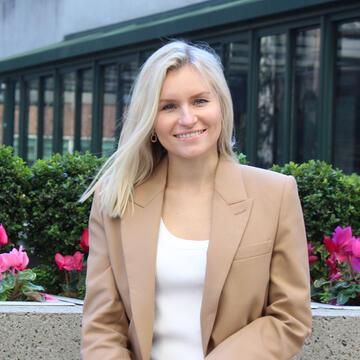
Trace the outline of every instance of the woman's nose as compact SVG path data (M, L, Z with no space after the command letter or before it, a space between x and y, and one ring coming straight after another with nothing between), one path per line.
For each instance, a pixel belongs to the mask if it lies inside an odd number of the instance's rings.
M192 109L188 107L183 107L181 110L180 118L179 119L179 123L184 126L191 127L196 123L197 119Z

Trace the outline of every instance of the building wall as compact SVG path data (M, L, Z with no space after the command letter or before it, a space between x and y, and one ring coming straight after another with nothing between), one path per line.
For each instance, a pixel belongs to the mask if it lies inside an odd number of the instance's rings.
M62 41L65 35L95 28L153 14L182 7L188 5L202 2L206 0L159 0L153 1L141 0L45 0L0 0L0 58L18 54Z

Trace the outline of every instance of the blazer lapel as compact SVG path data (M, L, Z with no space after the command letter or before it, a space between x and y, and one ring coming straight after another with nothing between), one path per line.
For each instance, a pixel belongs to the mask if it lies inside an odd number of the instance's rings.
M207 256L207 264L202 303L201 312L201 320L202 342L204 354L206 354L212 330L214 325L219 301L223 286L232 263L233 258L240 243L250 214L252 203L252 199L248 199L246 193L244 186L240 168L237 164L221 158L217 168L215 180L215 188L213 200L212 219L210 241Z
M166 182L167 166L167 161L165 158L159 165L149 179L144 183L135 189L134 196L134 210L130 204L127 212L121 221L121 236L123 247L125 264L127 275L132 315L132 319L134 323L141 353L142 359L146 360L150 359L154 321L155 287L156 258L158 233L162 209L164 190Z

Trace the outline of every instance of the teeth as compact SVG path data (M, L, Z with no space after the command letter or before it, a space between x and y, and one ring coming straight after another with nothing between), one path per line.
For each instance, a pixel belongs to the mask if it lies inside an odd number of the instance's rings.
M201 131L191 132L193 133L182 134L176 135L176 137L181 138L188 138L193 137L199 135L203 133L203 130L199 130Z

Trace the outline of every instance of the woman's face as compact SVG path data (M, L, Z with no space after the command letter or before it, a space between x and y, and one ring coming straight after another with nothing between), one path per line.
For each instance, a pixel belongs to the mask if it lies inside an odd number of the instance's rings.
M221 123L222 119L221 108L218 98L214 91L204 79L196 68L190 65L186 65L178 69L170 71L165 78L160 95L158 114L155 121L155 131L162 146L168 151L169 157L173 156L188 159L204 156L212 156L217 155L217 144L221 130Z

